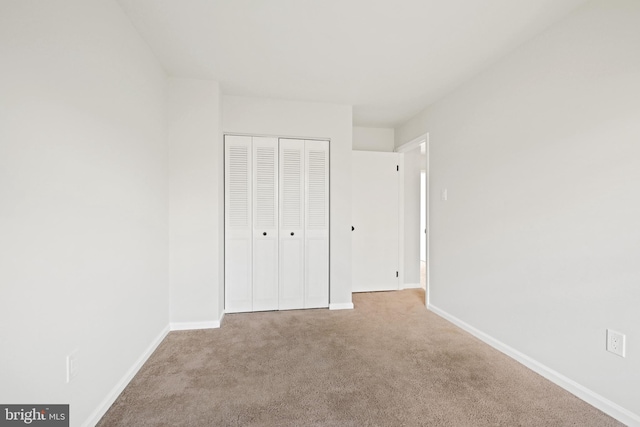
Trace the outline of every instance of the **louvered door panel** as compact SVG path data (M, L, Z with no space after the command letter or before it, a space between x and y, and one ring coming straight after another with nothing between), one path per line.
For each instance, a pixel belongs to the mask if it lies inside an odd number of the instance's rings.
M251 198L252 191L251 172L252 166L251 145L251 137L225 136L225 312L231 313L238 312L252 311L252 220Z
M280 309L299 309L304 307L304 251L304 144L304 140L280 139L280 172L279 176L280 190L280 249L279 260L280 264L279 279L279 286L280 292L279 303Z
M306 140L305 145L305 283L305 308L328 307L329 287L329 141L316 141Z
M274 138L253 137L253 296L253 311L278 310L278 140Z

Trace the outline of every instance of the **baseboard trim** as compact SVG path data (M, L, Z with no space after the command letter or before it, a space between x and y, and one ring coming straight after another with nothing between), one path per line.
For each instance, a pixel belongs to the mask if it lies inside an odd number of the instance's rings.
M173 331L196 330L205 329L213 329L220 328L224 317L224 313L222 313L219 319L215 321L191 322L170 322L170 330Z
M156 338L152 342L134 364L126 373L100 404L81 426L86 427L91 427L96 425L112 405L133 378L148 359L167 335L170 331L169 326L166 326Z
M634 413L609 400L565 376L530 357L520 352L472 326L443 310L429 303L427 308L439 316L452 323L515 360L581 399L628 426L640 426L640 415Z
M330 303L329 305L329 309L332 310L345 310L354 309L354 307L353 303Z
M422 288L421 284L419 283L405 283L402 287L403 291L405 289L415 289Z

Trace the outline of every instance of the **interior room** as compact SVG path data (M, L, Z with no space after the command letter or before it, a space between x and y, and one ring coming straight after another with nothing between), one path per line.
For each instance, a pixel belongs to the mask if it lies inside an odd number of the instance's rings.
M640 225L640 2L635 0L343 1L0 0L0 405L69 404L71 426L176 425L284 425L563 425L585 419L595 425L640 425ZM191 408L194 418L141 421L125 401L142 397L136 388L184 371L179 365L217 364L207 380L216 387L216 413L198 414L201 395L179 381L160 387L162 405ZM275 403L258 396L259 372L231 380L227 374L253 366L244 353L261 349L264 338L291 367L306 359L312 368L294 367L271 385L284 391ZM278 418L292 403L309 405L307 415ZM235 402L224 402L224 391L242 394L248 400L241 415ZM470 360L485 367L456 376L451 369ZM359 371L359 359L379 357L368 371ZM393 412L410 404L396 396L419 396L403 414ZM287 389L307 385L308 401ZM414 347L392 350L402 334ZM302 381L316 368L322 384ZM311 332L326 341L304 342ZM514 394L520 379L532 382ZM486 367L496 382L486 382Z

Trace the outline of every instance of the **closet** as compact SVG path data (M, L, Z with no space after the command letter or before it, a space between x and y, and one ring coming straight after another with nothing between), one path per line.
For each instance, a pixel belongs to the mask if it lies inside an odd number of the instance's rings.
M329 289L329 141L250 136L225 135L225 313L328 307Z

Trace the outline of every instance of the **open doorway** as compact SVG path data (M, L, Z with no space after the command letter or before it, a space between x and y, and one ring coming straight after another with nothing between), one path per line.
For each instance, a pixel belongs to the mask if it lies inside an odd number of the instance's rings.
M429 255L428 216L429 206L428 133L424 135L398 147L396 151L404 155L404 178L403 205L405 210L404 215L403 232L404 240L402 245L403 251L404 275L403 288L420 288L424 290L425 306L429 304Z
M408 289L413 288L417 289L421 288L420 271L421 273L420 252L421 236L419 232L421 224L421 217L420 219L421 207L421 158L422 155L420 146L416 146L411 150L404 152L404 162L403 181L404 201L403 199L404 210L403 215L404 219L403 230L404 237L403 246L404 251L403 256L404 277L403 278L403 289Z
M420 285L426 292L426 273L427 268L426 245L426 170L422 169L420 175L420 227L418 231L420 238Z

